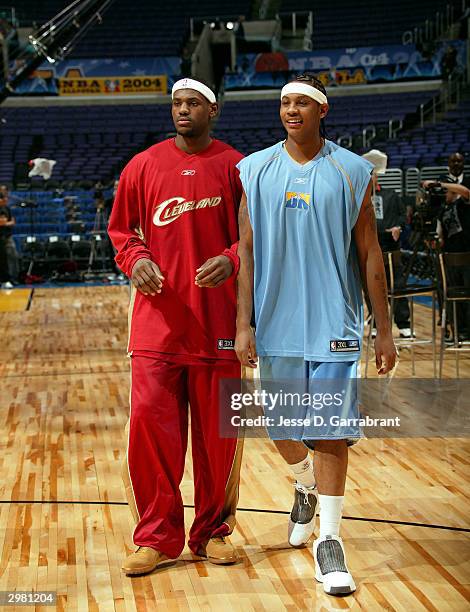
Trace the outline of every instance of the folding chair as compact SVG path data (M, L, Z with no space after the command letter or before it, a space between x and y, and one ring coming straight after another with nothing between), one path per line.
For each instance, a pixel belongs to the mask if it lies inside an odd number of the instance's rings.
M458 320L457 313L457 303L470 302L470 286L452 284L452 272L449 276L449 270L470 270L470 252L466 253L441 253L439 257L443 297L441 324L441 340L439 370L439 378L442 378L442 372L445 352L450 351L454 352L456 357L456 370L457 378L459 378L459 352L470 352L470 347L464 347L462 342L459 342ZM445 341L447 309L452 305L453 315L453 327L454 343L450 346L446 346Z
M391 314L390 319L391 327L393 324L393 316L395 301L398 299L405 298L409 300L410 308L410 320L411 338L396 339L397 348L410 348L412 360L412 374L415 375L415 360L414 349L415 345L432 344L433 369L434 377L436 377L436 312L435 308L437 293L437 285L402 284L397 282L396 271L401 262L401 251L395 251L383 253L384 264L387 275L389 279L388 288L388 297L390 301L390 310ZM430 296L432 300L432 325L431 338L425 338L417 340L414 333L414 298L425 296ZM371 341L375 321L373 315L370 321L367 339L365 377L367 377Z

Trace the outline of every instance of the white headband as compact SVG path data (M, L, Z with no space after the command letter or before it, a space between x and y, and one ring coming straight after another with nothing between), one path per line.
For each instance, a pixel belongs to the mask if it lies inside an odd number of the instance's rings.
M172 89L172 99L173 99L175 92L182 89L192 89L200 93L211 103L216 103L216 99L215 95L211 89L202 83L193 79L189 78L179 79L173 86Z
M316 101L320 104L327 104L328 102L327 96L314 87L308 84L294 81L287 84L282 88L281 93L281 99L285 96L289 94L301 94L307 96Z

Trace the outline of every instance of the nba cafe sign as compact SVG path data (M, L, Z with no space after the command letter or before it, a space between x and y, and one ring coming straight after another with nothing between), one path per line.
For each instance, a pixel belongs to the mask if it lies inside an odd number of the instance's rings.
M383 66L391 64L412 64L422 60L421 54L414 45L407 46L399 45L375 48L371 47L331 50L310 53L300 52L292 52L288 53L289 70L301 72L306 70L313 71L329 70L333 68L337 69L378 66Z

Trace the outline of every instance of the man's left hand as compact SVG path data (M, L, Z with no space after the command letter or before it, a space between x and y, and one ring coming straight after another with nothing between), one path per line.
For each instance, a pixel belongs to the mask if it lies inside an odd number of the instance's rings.
M397 357L397 353L391 330L389 330L382 332L378 330L375 343L376 366L379 375L384 375L391 371L395 366Z
M233 265L231 260L225 255L220 255L209 259L200 267L196 270L197 274L195 278L195 284L200 287L215 288L223 284L231 275L233 271Z

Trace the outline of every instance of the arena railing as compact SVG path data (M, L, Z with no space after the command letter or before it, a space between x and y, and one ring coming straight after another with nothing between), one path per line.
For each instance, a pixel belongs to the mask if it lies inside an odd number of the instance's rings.
M448 29L462 16L466 8L466 2L463 0L462 3L461 11L456 11L453 4L447 3L443 9L436 12L433 19L426 19L422 25L417 26L412 29L405 31L402 36L402 42L404 45L411 44L425 44L443 36Z
M378 176L379 182L380 185L385 188L393 189L402 196L403 192L403 170L396 168L390 168L385 171L385 173Z
M448 111L451 105L458 105L460 102L462 89L466 82L466 78L464 74L460 73L455 75L450 75L449 80L443 84L445 86L436 95L427 102L419 106L420 127L424 127L426 121L430 119L434 125L437 121L437 117L438 113L444 113Z
M307 50L311 51L313 48L313 29L314 19L312 11L297 11L293 12L278 12L275 17L280 21L282 28L291 31L294 38L303 30L303 50Z
M421 181L437 179L442 175L448 174L448 166L425 166L420 169L416 168L407 168L405 175L405 189L406 195L414 195L419 186ZM466 165L463 172L470 173L470 165Z
M417 168L407 168L405 174L405 195L409 196L415 194L420 184L420 170Z

